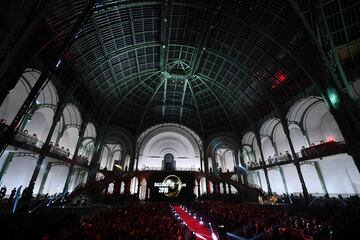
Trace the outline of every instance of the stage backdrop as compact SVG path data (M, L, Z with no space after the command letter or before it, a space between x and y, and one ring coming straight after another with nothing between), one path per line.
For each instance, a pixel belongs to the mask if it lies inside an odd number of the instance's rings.
M170 172L160 172L152 174L149 180L148 185L150 188L150 200L157 201L190 201L195 199L194 190L194 178L192 173L172 171Z

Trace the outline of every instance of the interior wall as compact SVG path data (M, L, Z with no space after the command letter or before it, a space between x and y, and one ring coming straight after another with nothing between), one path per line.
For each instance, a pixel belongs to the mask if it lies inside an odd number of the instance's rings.
M27 129L30 135L37 134L37 138L42 141L45 142L46 139L52 123L54 112L52 109L48 108L41 108L35 112L31 118L25 126L25 129Z
M162 169L162 164L165 154L169 153L173 155L175 161L176 169L196 169L196 170L201 168L200 157L200 150L195 140L189 133L182 129L168 126L160 128L151 133L144 139L139 151L138 166L139 169L151 168Z
M302 133L300 129L298 127L292 126L294 127L290 127L289 132L290 130L290 137L292 141L294 148L295 152L300 152L303 146L306 147L308 147L308 145L305 140L305 138Z
M31 178L36 165L36 159L31 157L14 157L10 163L5 174L2 178L2 185L6 185L8 193L15 187L16 189L22 185L22 190L27 187ZM38 178L34 187L34 193L38 192L39 185L43 174L43 170L39 174ZM4 161L7 156L8 152L3 154L1 165L3 168Z
M68 174L69 168L68 166L58 165L59 166L54 166L50 169L44 188L44 192L42 193L47 193L50 195L57 193L62 193L65 183Z
M268 161L269 156L273 157L275 153L275 150L270 139L268 138L263 138L262 143L262 149L264 154L265 162L269 162Z
M352 157L347 154L336 154L338 155L329 156L322 159L323 160L317 159L316 161L318 162L320 170L323 176L323 178L329 194L360 194L360 175L352 158Z
M268 175L271 188L272 192L280 195L286 192L282 180L280 173L278 170L270 170L269 172L268 170Z
M283 128L281 124L278 124L274 132L274 136L273 136L276 147L279 155L280 155L280 153L284 154L287 151L291 152L290 151L290 149L288 141Z
M79 135L79 133L78 129L74 127L70 127L65 130L59 142L59 146L62 147L63 145L65 149L69 149L71 154L73 154L75 150L77 143Z
M29 88L23 79L20 79L17 83L15 87L9 92L4 101L0 107L0 119L6 119L7 123L10 124L13 120L15 116L24 102L30 90Z

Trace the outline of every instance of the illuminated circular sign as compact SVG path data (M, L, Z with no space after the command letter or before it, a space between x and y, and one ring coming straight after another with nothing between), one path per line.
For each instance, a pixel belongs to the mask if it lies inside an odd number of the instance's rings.
M186 187L186 184L183 184L181 180L178 176L174 175L169 175L160 183L155 183L154 186L159 188L159 193L164 193L165 196L170 197L177 197L179 194L182 188L182 187Z
M180 179L180 178L175 175L169 175L164 179L163 183L168 186L168 191L167 193L163 193L168 197L177 197L180 192L182 187L182 183Z

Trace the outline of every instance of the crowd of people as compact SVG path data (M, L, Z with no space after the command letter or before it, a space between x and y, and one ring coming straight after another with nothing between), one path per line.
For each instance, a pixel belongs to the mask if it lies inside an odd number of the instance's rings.
M333 154L338 151L342 151L343 145L337 142L332 140L328 141L324 142L326 141L321 140L319 144L315 144L313 143L308 147L302 146L301 152L300 152L302 157L309 157L322 155Z
M94 239L98 240L105 239L115 239L138 240L150 239L169 240L189 239L187 235L186 226L181 225L172 212L169 204L164 202L157 203L133 204L130 205L112 209L85 217L80 223L71 228L65 229L51 239L90 239L88 240Z
M358 199L357 201L350 203L345 209L335 205L330 205L326 203L322 206L317 205L304 208L296 208L285 205L281 206L277 205L260 205L237 203L233 203L221 201L196 201L191 204L191 210L200 212L208 221L214 222L225 227L226 231L243 238L250 239L254 238L259 239L285 239L323 240L356 239L349 237L356 233L354 229L359 229L360 225L359 218L360 220L360 205Z
M28 188L28 187L23 188L21 184L18 188L14 187L10 192L4 184L0 189L0 201L9 202L7 203L12 203L14 202L16 198L18 198L20 202L27 197L29 193ZM63 193L57 193L49 195L48 193L41 193L34 196L36 197L31 196L31 198L35 200L54 199L60 196Z
M30 145L37 146L39 145L39 148L41 144L38 138L36 133L30 134L29 133L27 129L26 129L22 131L18 131L14 137L15 140L19 142L25 143Z
M347 200L345 207L331 204L325 200L318 204L310 204L305 207L296 207L292 205L279 205L230 202L222 200L199 200L188 203L189 209L203 219L206 224L211 222L220 234L220 240L232 239L229 234L244 239L256 239L291 240L295 239L310 240L328 240L357 239L353 237L360 225L360 199ZM169 203L163 202L154 202L138 203L134 200L124 202L119 207L105 208L96 214L91 207L88 213L81 216L72 212L80 209L66 208L61 210L56 208L42 209L32 214L25 213L0 217L0 224L15 237L9 239L22 239L26 236L31 239L40 239L44 240L53 239L59 240L68 239L92 239L96 240L109 239L127 239L131 240L150 239L188 240L195 239L193 234L175 215ZM35 223L36 226L30 228L27 224Z
M78 155L77 157L76 155L76 161L81 164L84 165L88 165L89 161L88 157L82 155Z
M275 154L272 156L268 156L268 157L265 162L265 164L275 164L281 162L289 161L293 160L293 158L289 151L285 151L284 155L281 151L278 155L276 154ZM263 166L263 163L261 159L257 160L259 161L248 161L247 163L248 168L261 167Z
M342 145L332 140L326 141L322 140L318 143L320 144L311 143L309 147L302 146L300 152L296 153L297 157L302 158L315 157L313 158L318 157L322 155L326 155L330 153L333 153L337 151L341 151ZM288 152L290 151L285 151L285 153L280 152L279 154L275 154L272 156L268 156L268 158L263 160L265 160L265 164L268 165L275 164L281 162L289 161L293 160L293 156ZM263 167L263 163L261 159L258 159L258 161L248 161L247 163L247 168Z
M65 150L64 146L60 147L59 144L55 144L55 146L51 140L50 145L50 152L53 153L57 154L59 156L69 158L70 156L70 150L68 148L66 149Z
M43 144L38 138L37 134L36 133L30 134L28 130L24 129L23 131L19 131L15 134L14 139L19 142L25 143L31 145L41 148ZM51 140L50 145L50 152L53 153L57 154L59 156L69 158L71 153L69 149L62 146L60 148L59 144L54 144ZM4 132L6 128L8 128L7 122L5 119L1 119L0 122L0 133ZM85 157L81 157L83 163L84 162L86 161Z

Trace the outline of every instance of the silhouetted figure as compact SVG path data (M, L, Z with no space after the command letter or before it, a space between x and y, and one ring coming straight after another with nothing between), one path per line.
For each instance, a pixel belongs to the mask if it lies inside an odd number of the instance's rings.
M291 155L287 150L286 153L285 153L287 157L287 160L291 160L292 159Z
M16 187L14 187L13 190L12 190L8 200L8 202L12 202L12 200L13 200L16 193Z
M0 189L0 200L4 198L6 194L7 189L5 185Z
M21 195L21 199L26 199L28 192L28 187L25 187Z

